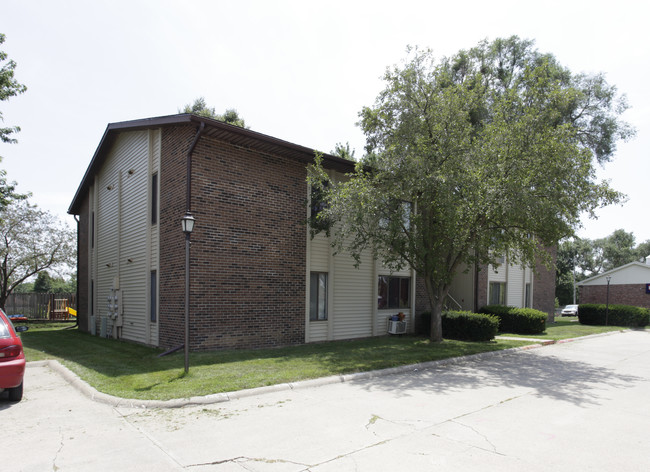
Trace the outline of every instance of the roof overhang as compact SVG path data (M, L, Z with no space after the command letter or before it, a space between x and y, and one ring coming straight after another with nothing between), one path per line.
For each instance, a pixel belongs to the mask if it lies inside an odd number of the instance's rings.
M122 132L152 129L183 125L191 125L197 128L204 122L205 126L202 136L208 136L238 146L269 154L295 159L306 164L314 162L315 150L254 131L222 122L213 119L190 114L173 115L113 123L108 125L95 152L83 178L68 209L69 214L78 215L85 195L108 155L117 136ZM354 162L333 155L323 154L323 166L345 173L354 171Z

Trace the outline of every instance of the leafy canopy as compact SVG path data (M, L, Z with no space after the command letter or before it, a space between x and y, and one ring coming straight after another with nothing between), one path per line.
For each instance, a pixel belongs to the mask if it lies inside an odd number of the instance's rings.
M366 155L353 174L334 182L328 177L319 158L310 170L310 182L322 193L327 204L318 217L334 225L334 246L349 251L358 262L362 251L370 250L394 270L409 265L423 278L432 308L432 339L441 341L440 312L456 271L473 264L497 263L496 257L507 253L510 261L533 265L540 256L550 263L548 253L541 249L572 233L584 211L592 215L596 208L619 201L623 196L595 178L595 162L607 162L614 153L616 140L629 138L634 131L617 117L627 106L601 76L575 75L557 63L552 55L538 53L532 42L514 37L487 42L437 61L430 50L408 48L409 58L402 65L389 68L383 77L386 85L373 106L361 109L359 125L367 136Z
M21 84L15 79L14 74L16 63L12 60L7 60L7 54L0 50L0 101L5 101L12 97L25 92L27 87ZM16 132L20 132L20 127L16 126L12 127L0 127L0 141L7 143L14 143L17 141L10 136ZM5 35L0 32L0 45L4 43L5 39ZM0 110L0 122L4 121L2 112Z

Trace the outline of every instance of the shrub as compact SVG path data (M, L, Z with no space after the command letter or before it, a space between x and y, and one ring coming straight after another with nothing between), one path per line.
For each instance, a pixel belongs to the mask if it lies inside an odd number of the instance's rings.
M499 332L505 332L519 334L539 334L545 332L547 316L546 313L530 308L520 308L508 306L496 305L490 305L481 308L480 312L497 316L499 320Z
M452 339L471 341L488 341L494 338L497 334L499 323L497 317L485 314L478 314L467 311L448 311L442 313L442 328L444 337Z
M587 325L604 325L606 324L615 326L644 327L650 324L650 309L625 305L609 305L609 313L607 314L607 304L580 304L578 315L579 323Z

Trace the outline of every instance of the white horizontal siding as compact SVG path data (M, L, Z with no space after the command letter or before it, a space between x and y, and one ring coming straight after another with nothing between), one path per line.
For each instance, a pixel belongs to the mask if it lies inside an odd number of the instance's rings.
M108 315L107 298L111 293L114 282L118 277L123 310L123 325L120 337L140 342L147 342L146 329L147 315L146 311L148 266L147 268L148 196L147 190L149 168L148 164L149 142L147 131L120 133L113 145L107 159L97 175L98 202L96 212L97 242L97 304L100 316Z
M508 278L506 286L506 304L510 306L520 307L524 307L524 269L519 266L508 266Z
M334 291L334 303L333 339L347 339L361 337L367 337L372 335L372 321L374 310L372 301L373 297L374 261L370 255L364 255L358 269L354 267L352 258L343 253L334 257L335 270Z

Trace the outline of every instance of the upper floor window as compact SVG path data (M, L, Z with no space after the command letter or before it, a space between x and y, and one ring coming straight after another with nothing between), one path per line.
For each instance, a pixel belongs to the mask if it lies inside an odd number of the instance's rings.
M153 225L157 224L158 220L158 173L153 173L151 180L151 224Z

